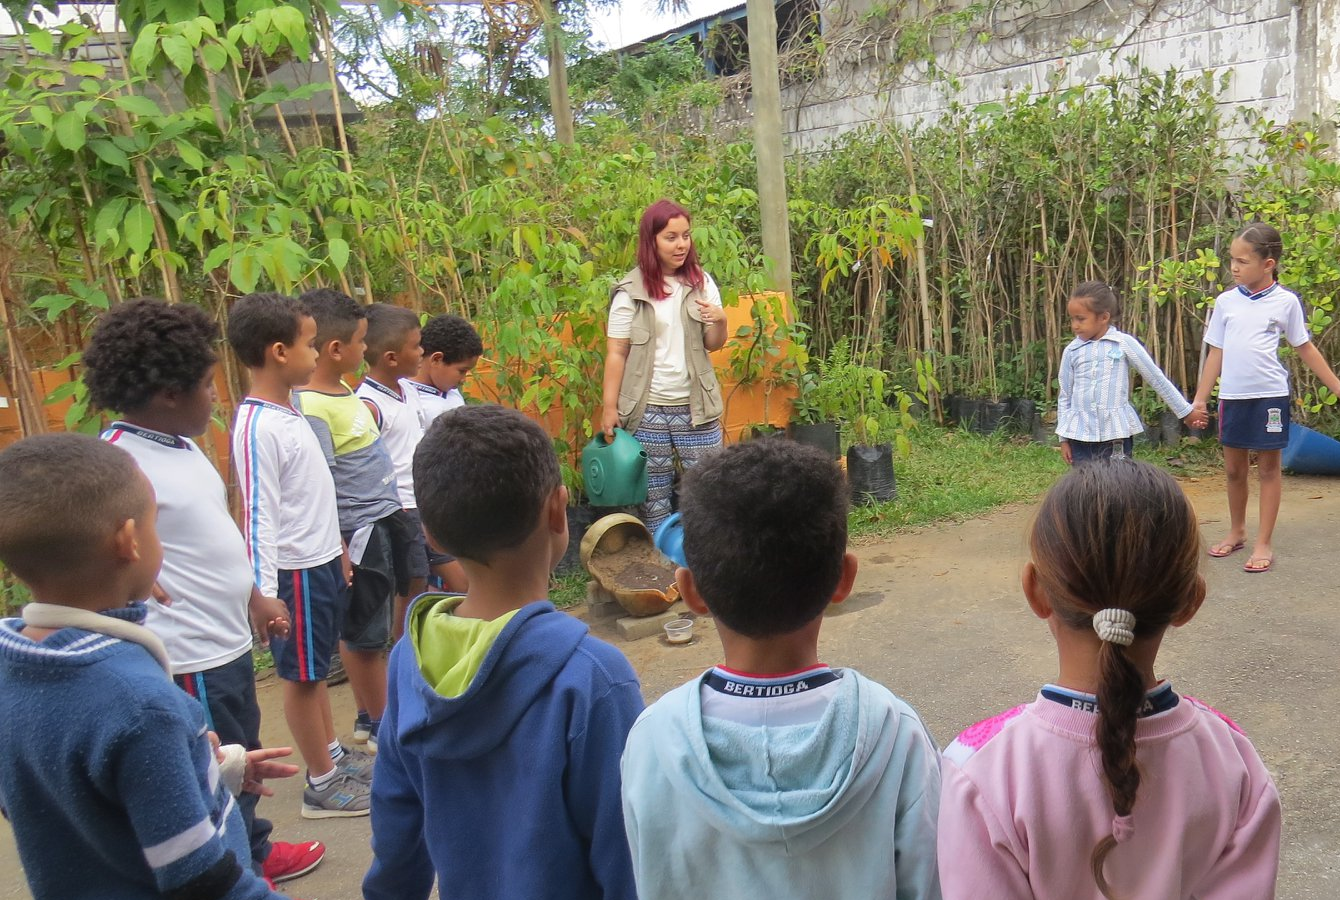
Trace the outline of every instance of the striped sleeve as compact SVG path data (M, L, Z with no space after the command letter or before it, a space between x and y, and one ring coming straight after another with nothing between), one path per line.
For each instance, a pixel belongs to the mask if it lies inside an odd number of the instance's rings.
M1062 356L1058 375L1059 389L1057 409L1058 433L1069 424L1073 400L1074 380L1074 344L1065 349ZM1062 433L1063 438L1068 436Z
M252 567L254 583L264 596L277 597L278 557L278 533L281 505L281 467L283 459L278 435L264 426L265 408L256 404L242 404L233 434L233 457L238 479L242 511L242 529Z
M1139 340L1127 334L1123 343L1129 361L1144 380L1179 418L1184 418L1191 413L1193 406L1181 392L1162 371Z
M244 828L239 809L224 787L202 724L198 730L170 711L151 707L143 711L139 729L127 738L115 761L115 794L126 809L132 829L162 897L199 900L260 900L276 896L251 872L249 859L239 859L236 848L248 846L245 836L228 832Z

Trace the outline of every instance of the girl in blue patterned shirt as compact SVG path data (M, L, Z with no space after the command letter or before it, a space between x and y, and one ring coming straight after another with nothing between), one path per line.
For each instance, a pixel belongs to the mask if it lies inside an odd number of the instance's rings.
M1075 339L1065 348L1060 367L1057 430L1064 459L1071 464L1132 454L1132 436L1144 430L1144 424L1130 402L1131 370L1135 370L1180 419L1190 420L1193 406L1165 375L1137 339L1118 330L1112 323L1118 309L1117 297L1105 282L1090 281L1079 284L1068 301L1067 310Z

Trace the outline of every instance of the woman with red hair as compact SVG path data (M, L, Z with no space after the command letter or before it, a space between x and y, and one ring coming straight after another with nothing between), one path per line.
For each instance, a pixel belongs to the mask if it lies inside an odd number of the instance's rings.
M685 470L722 444L721 416L723 407L721 391L708 354L724 345L727 328L718 288L699 263L691 236L689 212L674 202L662 198L647 208L641 219L636 266L611 289L601 429L610 440L617 425L633 433L648 453L648 496L643 517L652 533L670 514L676 455Z

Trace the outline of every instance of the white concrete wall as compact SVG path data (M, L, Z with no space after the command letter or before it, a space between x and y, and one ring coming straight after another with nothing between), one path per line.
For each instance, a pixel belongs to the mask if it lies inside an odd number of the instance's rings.
M1231 80L1220 101L1227 107L1248 106L1276 122L1318 112L1333 116L1340 101L1340 0L1045 0L1030 10L998 11L994 20L952 41L939 41L935 62L941 72L958 80L958 91L947 87L943 77L931 77L924 62L905 67L890 64L896 39L894 29L861 24L872 0L832 0L825 8L825 37L832 48L821 76L783 89L784 125L791 151L816 151L850 128L889 121L902 125L934 120L954 101L969 106L1000 100L1010 91L1045 91L1054 81L1063 88L1145 68L1161 73L1173 66L1184 76L1231 70ZM740 104L726 109L727 117L747 125L749 112ZM924 15L921 2L901 3L901 16Z

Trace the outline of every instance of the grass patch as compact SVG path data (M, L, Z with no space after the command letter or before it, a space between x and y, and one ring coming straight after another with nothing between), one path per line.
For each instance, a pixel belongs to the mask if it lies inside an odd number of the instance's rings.
M853 537L879 537L912 527L943 521L962 521L1004 504L1032 499L1042 494L1067 468L1056 448L1028 442L1025 438L974 435L964 430L944 429L922 425L910 433L911 449L907 457L894 457L898 496L893 502L852 508L849 531Z
M894 457L898 496L893 502L851 509L850 528L852 537L878 537L936 522L965 520L1006 504L1037 499L1068 469L1056 447L1033 443L1021 437L979 436L963 430L921 425L910 434L912 447L907 458ZM1161 466L1179 477L1206 477L1222 472L1222 454L1217 441L1204 441L1198 444L1184 442L1175 449L1136 445L1135 458Z
M1163 467L1176 477L1210 477L1223 474L1223 456L1221 447L1216 440L1205 440L1195 444L1184 441L1176 448L1156 447L1137 444L1134 455L1136 459Z
M571 608L585 601L587 590L587 586L590 576L582 569L572 572L552 576L550 589L549 598L556 608L563 609Z

